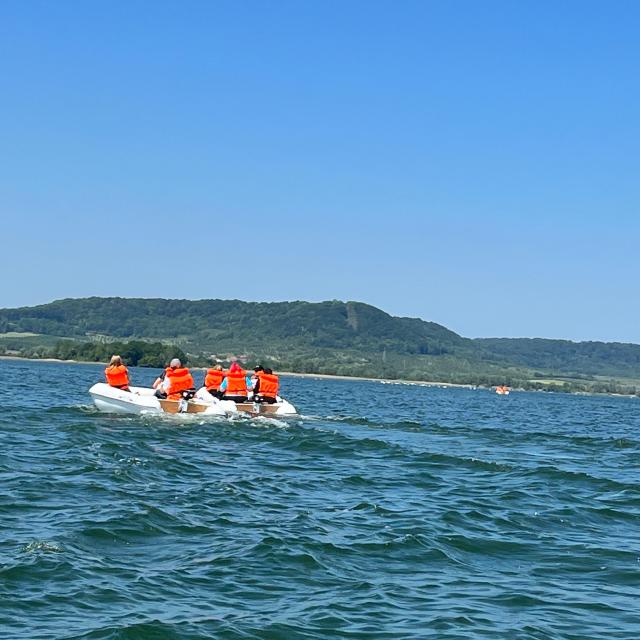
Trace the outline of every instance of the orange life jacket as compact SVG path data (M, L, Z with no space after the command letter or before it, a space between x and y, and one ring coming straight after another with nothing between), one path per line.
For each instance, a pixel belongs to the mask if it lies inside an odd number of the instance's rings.
M188 368L185 367L173 369L169 367L166 370L166 376L169 381L169 386L167 390L168 398L171 399L178 399L182 396L180 392L195 388L195 384L192 376Z
M226 371L227 385L224 395L235 396L247 396L246 375L246 371L241 369L234 372Z
M212 389L214 390L218 390L225 376L224 372L220 370L212 369L208 369L206 375L204 385L208 390Z
M258 377L260 382L257 395L272 398L276 398L279 386L279 380L277 375L273 374L267 374L263 372L260 372Z
M119 388L128 387L129 381L128 372L126 366L122 365L110 367L105 368L105 375L107 382L110 386Z

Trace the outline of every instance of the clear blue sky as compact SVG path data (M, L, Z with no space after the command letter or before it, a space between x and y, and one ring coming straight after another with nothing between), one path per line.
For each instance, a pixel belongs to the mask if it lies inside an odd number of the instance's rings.
M0 306L32 305L63 297L98 295L263 300L362 300L395 314L437 321L467 336L535 336L640 342L640 82L640 4L636 2L440 1L80 2L4 0L0 5L0 206L2 247Z

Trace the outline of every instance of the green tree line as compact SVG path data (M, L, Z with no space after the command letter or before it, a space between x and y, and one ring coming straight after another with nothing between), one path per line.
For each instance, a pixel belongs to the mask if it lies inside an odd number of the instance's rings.
M119 354L129 366L152 367L165 367L173 357L180 358L184 364L188 364L188 356L179 348L157 342L149 342L136 340L125 342L111 342L107 343L89 342L80 343L68 340L64 340L56 343L49 353L50 357L66 360L76 360L90 362L108 362L112 355Z

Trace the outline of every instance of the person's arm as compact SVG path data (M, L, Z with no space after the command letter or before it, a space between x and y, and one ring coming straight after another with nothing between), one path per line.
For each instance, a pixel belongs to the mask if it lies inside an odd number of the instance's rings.
M152 388L157 389L161 387L165 379L166 375L166 371L164 369L159 375L152 385Z
M220 385L219 390L220 392L224 392L226 390L227 386L227 378L225 377Z

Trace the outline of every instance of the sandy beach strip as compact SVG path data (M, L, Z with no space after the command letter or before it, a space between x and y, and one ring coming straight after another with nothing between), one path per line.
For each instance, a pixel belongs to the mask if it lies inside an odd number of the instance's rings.
M388 384L398 384L437 387L444 387L474 389L479 388L479 385L416 380L392 379L367 377L312 373L303 373L280 371L278 375L284 376L308 378L325 379L348 380L365 381L378 382Z

